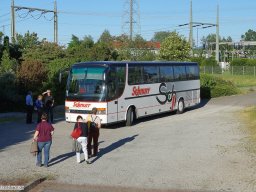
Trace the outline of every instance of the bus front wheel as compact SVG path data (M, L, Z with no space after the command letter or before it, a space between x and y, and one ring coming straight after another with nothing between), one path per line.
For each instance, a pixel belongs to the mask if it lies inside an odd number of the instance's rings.
M130 126L134 123L135 115L134 109L131 107L130 107L127 112L126 125L126 126Z
M185 106L184 105L184 100L182 99L180 99L178 103L177 114L182 114L184 111Z

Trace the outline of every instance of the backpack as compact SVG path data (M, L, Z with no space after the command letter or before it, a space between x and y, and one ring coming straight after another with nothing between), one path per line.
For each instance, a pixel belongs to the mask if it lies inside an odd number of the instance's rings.
M91 121L88 121L88 128L89 132L93 132L97 131L97 126L95 122L96 118L97 120L97 115L96 117L93 121L92 114L91 116Z

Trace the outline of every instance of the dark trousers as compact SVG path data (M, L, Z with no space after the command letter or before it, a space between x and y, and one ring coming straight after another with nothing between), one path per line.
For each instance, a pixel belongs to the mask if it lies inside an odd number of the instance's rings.
M33 110L33 106L29 105L27 105L26 108L27 113L26 118L26 123L28 124L32 123L32 118Z
M95 131L91 132L88 134L87 143L88 155L91 155L92 153L92 140L93 142L93 155L95 155L96 156L98 152L98 141L99 135L99 131L98 129Z
M47 113L48 119L47 121L50 123L53 123L53 107L51 107L47 108L49 107L45 108L45 112Z
M37 123L40 123L41 122L41 118L43 111L42 109L38 109L37 112L38 116L37 121Z

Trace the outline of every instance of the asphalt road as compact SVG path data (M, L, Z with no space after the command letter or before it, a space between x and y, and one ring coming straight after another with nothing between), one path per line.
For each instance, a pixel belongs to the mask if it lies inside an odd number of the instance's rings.
M201 106L187 111L182 115L168 114L152 118L146 118L141 120L135 125L131 127L125 127L119 124L109 129L101 129L100 140L100 152L98 157L92 159L92 164L88 165L84 162L77 164L74 154L70 151L72 140L68 137L74 125L67 123L60 119L54 124L55 130L51 152L50 168L39 168L35 166L35 158L29 154L29 148L35 125L25 125L23 120L17 120L13 122L0 123L0 179L5 180L11 179L43 177L54 178L54 183L63 184L64 189L67 184L74 186L82 185L103 186L126 189L131 187L136 189L186 191L217 191L248 192L256 191L255 161L253 155L246 150L247 134L244 130L237 113L247 106L256 105L256 92L244 95L224 97L202 102ZM55 191L47 188L43 191Z

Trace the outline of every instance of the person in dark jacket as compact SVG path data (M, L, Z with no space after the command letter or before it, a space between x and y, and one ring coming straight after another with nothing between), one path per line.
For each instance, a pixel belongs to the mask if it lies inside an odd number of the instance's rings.
M48 116L48 122L53 123L53 111L54 103L54 99L51 93L51 90L48 90L45 92L41 94L44 96L44 109Z
M41 117L42 121L41 123L37 124L36 130L34 135L33 140L37 140L38 146L37 162L36 165L40 167L41 167L42 163L42 151L44 148L44 167L48 167L49 158L51 143L52 145L52 136L54 132L54 130L53 126L49 123L47 121L47 114L45 113L43 113Z
M87 144L88 129L87 126L84 122L82 116L78 115L80 116L77 116L77 122L75 124L74 129L78 127L80 127L82 131L81 135L78 137L76 141L81 144L83 153L84 153L84 158L87 164L91 164L90 163L88 159ZM81 162L80 151L76 151L77 164Z

